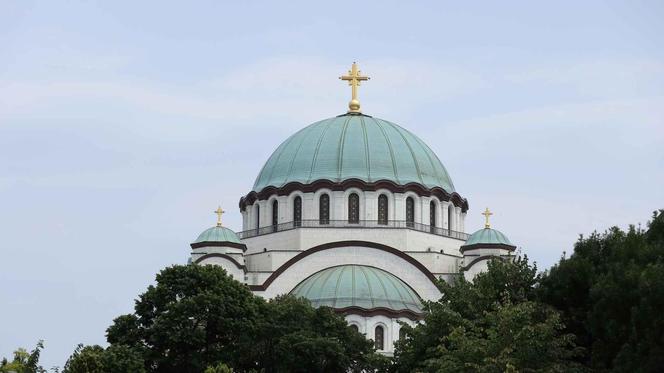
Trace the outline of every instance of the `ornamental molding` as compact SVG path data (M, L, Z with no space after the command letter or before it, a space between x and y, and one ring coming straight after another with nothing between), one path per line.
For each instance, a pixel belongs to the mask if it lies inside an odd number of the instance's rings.
M440 187L429 188L421 184L412 182L404 185L400 185L390 180L381 180L374 182L367 182L356 178L352 178L339 182L335 182L325 179L317 180L311 183L305 184L298 182L290 182L281 187L267 186L258 192L252 191L240 199L239 206L241 211L245 211L246 207L253 204L256 201L268 200L271 196L286 196L296 191L304 193L309 193L314 192L320 189L328 189L332 191L343 191L350 188L355 188L365 191L377 191L381 189L386 189L393 193L400 193L413 192L421 197L427 197L434 196L443 201L450 202L455 206L461 208L464 213L469 209L468 201L456 192L449 193Z
M510 251L510 252L515 250L517 246L504 244L494 243L485 243L487 244L480 243L476 243L478 244L465 245L461 246L459 250L462 254L465 251L469 250L486 248L489 249L502 249Z

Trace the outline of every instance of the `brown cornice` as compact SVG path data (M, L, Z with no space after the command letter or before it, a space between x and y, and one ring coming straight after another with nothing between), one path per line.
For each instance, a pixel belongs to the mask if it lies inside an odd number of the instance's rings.
M205 241L203 242L198 242L190 244L191 248L194 249L204 247L230 247L240 249L244 252L248 249L245 244L238 243L227 241Z
M243 272L247 273L246 266L242 265L229 255L218 253L210 253L202 256L196 259L194 263L198 264L204 260L210 258L214 257L218 257L226 259L232 263L239 269L243 270Z
M411 320L416 321L423 319L424 314L415 312L411 310L406 309L402 310L392 310L387 308L381 307L374 308L370 309L365 309L360 307L354 306L339 308L332 308L337 313L348 315L357 315L365 317L378 316L384 316L390 318L399 318L403 317Z
M266 279L262 285L251 285L249 286L252 291L265 291L274 280L281 275L284 271L297 262L307 256L325 250L342 247L355 246L366 247L385 251L403 259L414 266L424 274L433 284L437 284L437 279L423 264L412 257L390 246L368 241L350 240L348 241L340 241L327 243L316 246L302 252L290 259L276 270Z
M463 253L464 251L483 248L487 248L492 249L490 248L502 249L510 251L514 251L517 247L513 245L499 244L487 244L477 243L479 244L465 245L460 247L460 252Z
M368 182L354 178L345 180L341 182L335 182L328 180L317 180L308 184L304 184L297 182L291 182L281 187L267 186L258 192L252 191L240 199L239 204L241 211L244 211L247 205L251 205L257 200L267 200L270 196L275 195L281 196L288 195L295 191L300 191L304 193L313 192L325 188L334 191L342 191L351 188L357 188L364 191L376 191L380 189L387 189L394 193L398 193L413 192L420 196L435 196L443 201L451 201L456 207L461 207L463 212L467 211L469 207L467 199L463 198L456 192L450 193L439 187L428 188L418 183L410 183L403 185L399 185L389 180L380 180L376 182Z

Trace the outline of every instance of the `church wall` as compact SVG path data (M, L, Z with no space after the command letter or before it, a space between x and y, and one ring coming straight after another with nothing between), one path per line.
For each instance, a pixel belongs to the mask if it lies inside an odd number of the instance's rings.
M300 250L293 250L291 251L271 251L261 252L245 256L247 264L247 268L249 271L272 272L289 260L301 252Z
M209 257L200 262L199 265L216 265L221 267L226 270L227 273L236 280L245 283L245 276L244 271L240 268L238 268L235 264L224 258L218 257Z
M304 229L294 229L292 230L288 230L247 238L241 241L247 246L247 252L244 254L251 254L261 252L265 250L300 250L300 232Z
M409 251L407 254L422 263L437 277L458 273L459 266L462 259L461 257L453 256L434 251L430 252L415 252Z
M480 273L485 272L488 270L488 266L489 260L483 260L476 263L470 268L466 270L463 272L464 278L468 281L473 281L474 278Z
M430 248L434 251L440 252L441 248L445 254L461 256L458 249L465 242L455 239L407 229L383 228L300 228L247 238L241 241L248 247L246 254L251 254L262 252L265 248L269 251L276 250L305 250L324 243L349 240L358 240L375 242L387 245L403 251L426 251Z

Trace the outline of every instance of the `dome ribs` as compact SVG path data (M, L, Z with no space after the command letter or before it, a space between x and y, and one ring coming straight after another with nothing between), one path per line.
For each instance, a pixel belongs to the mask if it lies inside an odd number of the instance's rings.
M346 136L351 117L347 117L343 124L342 128L342 132L339 141L338 149L339 149L338 153L337 164L337 180L341 180L343 172L343 163L344 149L346 141Z
M317 142L312 160L311 165L310 171L308 176L307 181L310 182L316 166L321 145L325 136L332 125L336 120L336 117L335 119L329 122L328 122L319 138Z
M422 176L422 174L419 163L419 160L409 142L398 126L395 125L394 128L396 133L398 133L401 138L408 149L410 153L414 165L416 170L417 176L419 180L423 185L427 185L427 184ZM382 122L382 120L378 119L377 120Z
M394 152L391 142L388 137L385 130L381 124L375 118L371 118L376 124L382 133L384 137L391 155L392 167L394 178L397 180L399 180L398 170L395 159Z
M371 161L370 156L369 145L366 128L366 125L363 117L360 117L360 122L362 127L364 146L365 144L365 161L367 172L368 180L370 181L372 180L371 169Z

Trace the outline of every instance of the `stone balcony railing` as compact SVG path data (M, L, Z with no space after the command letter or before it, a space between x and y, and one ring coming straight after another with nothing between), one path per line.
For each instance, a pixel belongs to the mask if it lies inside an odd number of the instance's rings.
M408 229L461 240L466 241L469 235L465 233L413 222L388 220L389 221L367 220L361 220L354 222L350 222L346 220L308 220L294 221L267 226L243 231L238 233L239 238L244 239L278 232L304 228L335 228L358 229Z

